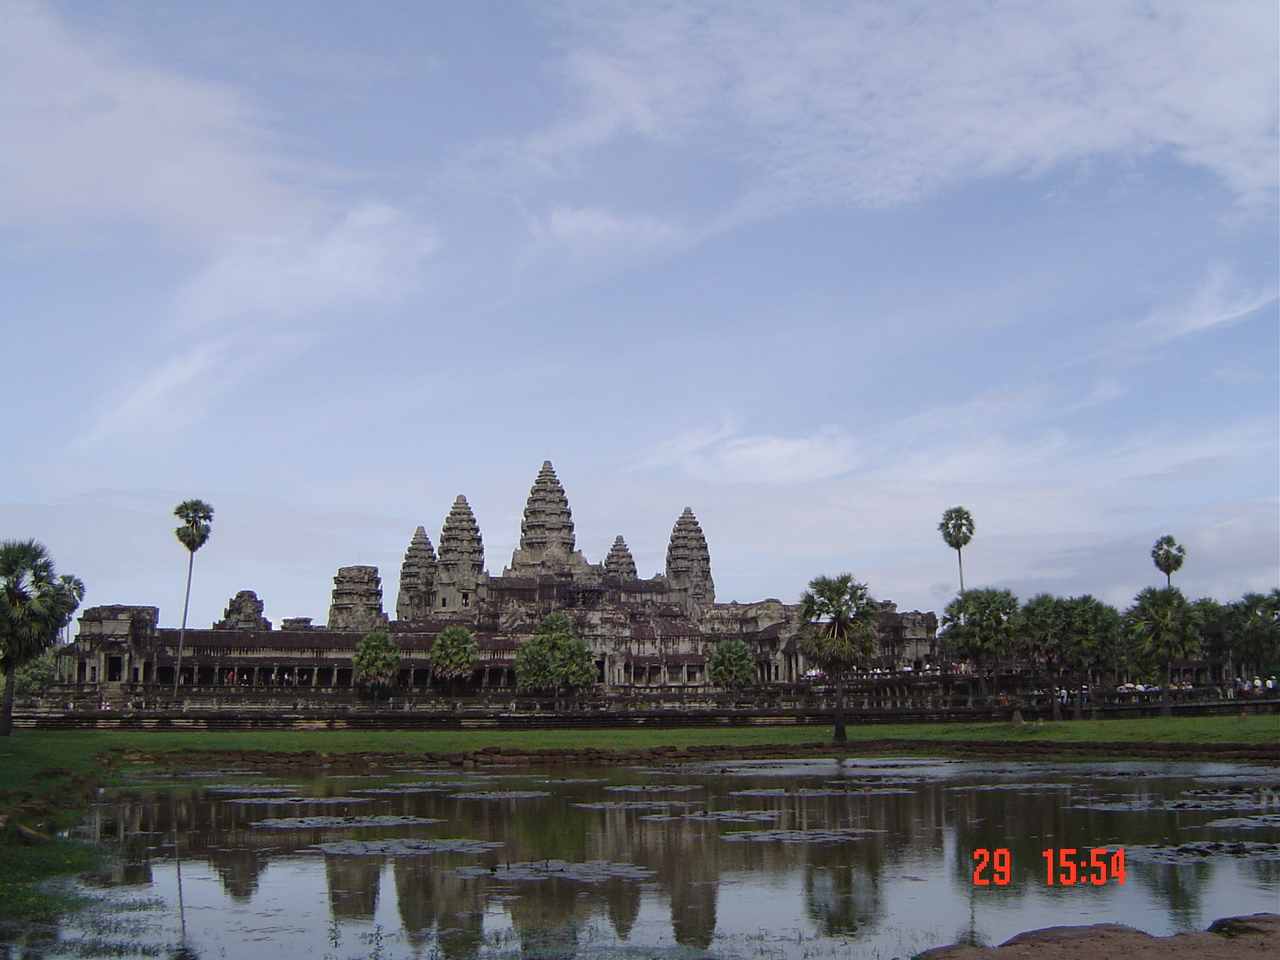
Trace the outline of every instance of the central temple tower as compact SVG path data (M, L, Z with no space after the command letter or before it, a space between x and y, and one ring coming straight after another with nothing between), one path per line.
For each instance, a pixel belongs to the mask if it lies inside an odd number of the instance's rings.
M503 576L535 577L545 575L576 577L591 576L595 571L581 552L575 549L574 525L566 494L551 463L548 459L542 465L531 489L522 520L520 544L513 554L510 566L504 570Z

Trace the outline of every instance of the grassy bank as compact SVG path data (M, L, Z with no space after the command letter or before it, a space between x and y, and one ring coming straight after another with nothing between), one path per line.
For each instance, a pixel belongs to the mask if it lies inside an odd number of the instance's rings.
M793 745L830 741L829 727L769 727L420 731L278 731L182 732L86 731L58 732L20 731L0 745L0 809L22 796L45 797L56 795L72 780L102 772L102 757L143 751L148 754L240 750L277 752L370 753L461 753L489 747L535 750L561 749L638 750L660 747ZM1245 717L1163 718L1047 723L922 724L862 725L849 727L850 750L855 753L859 742L901 741L978 744L1024 743L1044 746L1098 743L1183 744L1190 754L1203 747L1206 754L1217 744L1252 744L1262 747L1280 745L1280 715L1252 715Z

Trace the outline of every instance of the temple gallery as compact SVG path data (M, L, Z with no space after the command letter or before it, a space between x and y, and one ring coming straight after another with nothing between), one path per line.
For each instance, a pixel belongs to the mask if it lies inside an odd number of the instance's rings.
M716 642L729 635L743 640L753 654L760 683L797 683L809 669L796 641L802 622L798 605L772 599L717 604L708 542L692 509L686 507L674 522L666 554L665 573L642 579L623 536L617 536L602 563L592 563L577 549L572 514L564 488L549 460L539 470L525 505L518 546L500 576L486 572L481 531L466 496L457 496L443 522L437 551L423 525L412 533L401 568L394 620L384 611L382 583L377 566L340 566L334 579L327 625L313 624L310 618L285 618L278 628L263 616L264 604L252 590L239 591L228 603L223 618L207 629L186 629L180 683L189 687L268 687L341 688L353 686L352 658L357 644L371 629L387 629L401 654L399 687L410 690L431 686L431 650L435 637L448 625L463 625L473 632L481 654L470 684L475 688L512 687L516 651L549 613L564 612L593 652L602 686L707 686L706 663ZM62 659L65 680L102 685L173 684L179 629L161 626L156 606L106 605L87 608L79 619L79 634ZM937 620L933 613L901 612L886 601L879 619L880 650L886 666L922 665L935 655Z

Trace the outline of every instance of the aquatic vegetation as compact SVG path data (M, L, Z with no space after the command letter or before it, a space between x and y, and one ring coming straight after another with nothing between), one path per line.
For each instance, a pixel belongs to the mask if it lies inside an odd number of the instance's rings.
M285 818L267 818L250 824L253 828L274 829L358 828L429 825L444 822L442 819L403 815L377 815L361 817L320 816Z
M601 883L612 880L630 880L639 881L651 879L657 874L654 870L632 864L618 863L601 860L581 862L572 862L554 859L499 864L489 867L463 867L452 871L457 875L470 878L489 878L500 881L524 882L529 881L562 880L591 884Z
M380 855L396 857L411 856L424 856L436 854L482 854L505 845L501 842L459 838L429 839L404 838L369 840L338 840L316 844L314 848L328 855L353 856L363 856Z

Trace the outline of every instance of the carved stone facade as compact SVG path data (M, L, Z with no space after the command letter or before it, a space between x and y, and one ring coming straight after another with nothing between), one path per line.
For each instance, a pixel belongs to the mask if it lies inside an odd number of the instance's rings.
M213 625L214 630L270 630L272 626L270 621L264 617L264 604L253 590L241 590L229 601L224 613L224 618Z
M408 621L424 620L431 616L433 605L437 561L434 549L424 527L418 526L407 549L401 571L399 591L396 608L397 619Z
M606 576L613 577L620 580L632 581L638 579L638 572L633 556L623 537L619 535L615 539L606 558L604 567Z
M436 635L450 624L464 624L474 633L482 655L475 679L480 686L512 684L515 652L549 612L565 612L594 653L603 685L705 685L707 660L715 643L728 635L743 640L754 653L760 682L800 682L808 667L796 641L802 625L799 605L769 599L748 603L716 603L708 541L692 509L686 507L674 523L666 553L665 573L643 580L624 539L617 536L603 563L592 563L578 550L567 495L550 462L541 464L524 510L519 544L501 577L486 573L480 527L464 495L457 497L444 520L436 556L425 528L416 528L403 559L394 623L383 612L381 583L376 566L340 567L334 583L327 629L313 626L308 618L287 618L276 631L262 615L263 605L251 591L238 593L214 630L188 630L183 683L277 683L322 687L349 685L354 648L369 629L386 626L402 653L400 683L410 687L430 684L430 649ZM177 630L156 628L156 608L113 607L88 609L81 618L81 643L73 650L88 653L123 633L135 637L134 647L152 651L140 675L171 682ZM884 665L933 660L937 622L934 613L898 613L894 604L885 603L879 629ZM95 661L93 670L106 669L105 661Z
M329 630L366 631L388 624L388 619L382 608L382 588L377 566L356 565L339 568L334 580L328 623Z

